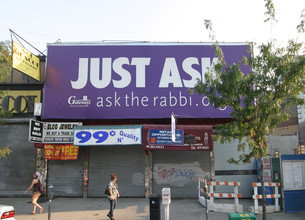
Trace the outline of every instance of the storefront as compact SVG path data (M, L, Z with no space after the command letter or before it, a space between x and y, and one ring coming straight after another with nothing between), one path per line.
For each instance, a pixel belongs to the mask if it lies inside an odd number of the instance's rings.
M10 112L12 117L10 118L0 118L0 141L1 139L0 148L7 147L11 150L11 153L5 158L0 159L0 197L20 197L24 196L23 192L31 183L35 169L41 169L40 164L36 162L37 154L33 143L28 142L28 131L30 118L33 116L34 110L34 103L41 101L41 85L21 85L1 84L0 89L4 92L0 94L0 106L6 111Z
M211 178L213 172L212 169L213 165L212 161L213 139L212 141L213 127L211 126L195 125L178 125L175 130L176 141L172 141L171 131L172 127L169 125L143 125L143 134L144 138L143 143L143 148L147 153L145 154L151 157L146 159L151 162L149 162L146 168L147 171L151 170L151 173L147 172L147 186L147 194L160 194L162 188L167 187L171 188L171 194L173 198L195 198L198 194L196 187L198 177Z
M106 186L109 182L111 173L115 173L118 177L118 182L120 186L120 194L129 197L145 197L144 181L145 165L144 155L142 147L142 125L129 125L127 126L83 126L74 128L74 145L77 145L81 148L85 146L89 146L88 169L88 197L98 197L105 196L102 186Z

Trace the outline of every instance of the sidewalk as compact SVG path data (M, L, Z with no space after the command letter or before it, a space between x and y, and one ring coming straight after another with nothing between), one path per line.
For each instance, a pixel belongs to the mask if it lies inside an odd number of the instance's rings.
M105 198L55 198L51 203L51 220L77 220L81 219L90 220L110 220L106 215L109 210L109 201ZM115 211L115 218L118 220L150 220L149 203L149 199L141 198L119 198L117 208ZM174 199L170 205L170 220L205 220L206 218L205 208L195 199ZM15 216L16 220L48 220L48 205L49 203L46 197L43 197L38 201L44 208L43 214L29 215L33 208L30 198L0 198L0 204L12 205L15 209ZM281 212L277 213L267 214L267 219L274 220L305 220L305 213L287 213ZM207 215L209 220L217 220L228 219L228 213L221 213L211 212ZM240 199L240 203L244 206L244 211L247 212L248 206L253 205L252 201ZM164 219L163 208L161 204L161 219ZM261 220L262 217L259 213L256 217L257 220ZM39 213L39 209L35 212Z

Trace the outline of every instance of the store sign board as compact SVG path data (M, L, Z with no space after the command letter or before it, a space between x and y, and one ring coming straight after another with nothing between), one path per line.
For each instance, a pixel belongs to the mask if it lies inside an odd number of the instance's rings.
M17 43L13 41L13 51L12 55L13 59L12 67L33 78L37 80L38 81L40 81L40 62L39 58L23 47Z
M1 96L0 94L0 103L4 111L8 111L14 114L21 114L34 113L34 107L35 103L37 103L41 102L41 90L3 90L3 95Z
M85 119L160 118L168 118L171 113L197 118L230 118L231 108L214 108L206 96L195 94L189 94L188 89L194 87L198 79L204 82L204 74L219 60L215 54L215 49L212 44L200 43L167 43L163 44L151 43L137 44L100 44L84 45L52 44L48 45L48 57L46 71L46 78L44 86L44 93L42 118L51 119ZM239 63L244 56L249 57L248 43L238 44L220 44L227 64ZM242 65L242 72L246 74L250 71L249 67Z
M44 135L43 142L46 143L73 143L73 129L78 126L82 126L82 122L48 122L44 123Z
M55 144L57 145L51 144L44 144L44 159L53 160L77 160L78 156L79 148L80 147L69 144L65 145L61 145Z
M42 122L35 120L30 120L29 135L29 141L32 142L42 142L43 140L43 122Z
M77 146L100 145L137 145L142 144L142 126L110 127L88 127L82 126L84 127L75 127L74 130L73 144Z
M183 146L183 130L175 130L175 141L172 140L172 131L170 130L159 130L151 129L149 132L149 144L152 145L162 145L167 146L174 145L178 146L179 145Z
M212 137L213 133L213 126L205 125L178 125L176 126L178 134L181 134L181 131L183 131L182 135L183 142L183 146L179 142L177 143L165 144L164 142L159 144L155 144L151 142L151 134L159 134L155 131L167 131L167 135L166 139L170 141L171 137L171 125L159 125L152 124L148 125L143 125L143 146L142 144L144 150L167 150L190 151L213 151L213 141Z
M29 141L33 142L52 143L54 144L59 143L73 143L73 130L75 126L82 126L82 122L43 122L35 120L31 120L30 122L29 131Z

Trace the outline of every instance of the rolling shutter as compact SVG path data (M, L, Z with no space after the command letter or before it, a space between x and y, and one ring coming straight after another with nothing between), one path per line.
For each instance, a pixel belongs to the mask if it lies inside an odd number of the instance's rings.
M83 156L83 152L80 147L79 155L77 160L70 160L64 161L50 160L48 166L48 186L52 185L53 187L52 191L54 196L81 197L83 194L83 169L84 165Z
M152 151L153 171L153 194L162 194L162 188L171 188L171 198L194 198L198 197L198 192L197 190L198 186L197 177L203 177L210 176L211 164L210 156L210 152L204 151Z
M118 178L117 182L119 189L120 195L124 197L144 197L145 195L144 181L145 165L145 161L144 154L143 150L141 146L119 146L90 146L89 161L89 170L88 193L88 197L104 197L104 191L106 187L110 181L110 177L111 173L117 174Z

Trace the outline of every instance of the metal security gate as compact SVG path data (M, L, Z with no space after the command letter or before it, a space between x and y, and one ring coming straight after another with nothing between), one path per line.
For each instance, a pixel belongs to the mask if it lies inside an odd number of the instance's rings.
M144 177L145 171L145 161L143 149L140 145L132 146L120 146L116 145L114 146L90 146L89 153L89 170L88 193L88 197L101 197L105 196L104 191L106 187L110 181L110 177L111 173L115 173L118 177L117 183L119 187L119 191L121 196L126 197L144 197L145 195Z
M77 160L58 161L54 160L50 160L48 164L48 186L52 185L53 187L52 191L54 196L82 197L83 193L83 171L84 167L83 152L80 147L78 158Z
M234 142L222 144L218 143L214 143L214 150L215 172L215 180L217 181L240 182L241 184L238 189L239 193L241 194L242 198L252 198L252 189L253 191L252 183L257 181L257 170L254 158L251 163L247 164L242 164L242 163L238 165L227 162L231 158L238 159L240 154L244 153L237 150L238 145L238 141L232 141ZM224 192L233 193L233 189L229 188L229 189L225 186L216 186L215 192ZM245 153L249 152L248 146L245 147Z
M163 188L171 187L171 194L172 198L194 198L198 196L197 185L198 184L197 179L199 177L209 177L210 175L211 166L210 151L152 151L153 171L153 194L161 194Z

